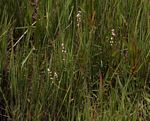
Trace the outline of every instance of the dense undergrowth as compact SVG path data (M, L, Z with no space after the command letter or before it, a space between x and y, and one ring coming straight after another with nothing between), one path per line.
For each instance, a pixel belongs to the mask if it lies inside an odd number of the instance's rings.
M150 120L150 33L150 2L146 0L60 0L0 0L0 121L59 121L146 121Z

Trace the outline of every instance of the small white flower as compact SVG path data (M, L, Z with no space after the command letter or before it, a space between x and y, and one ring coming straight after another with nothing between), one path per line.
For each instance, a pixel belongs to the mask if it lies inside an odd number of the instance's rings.
M55 78L51 77L49 78L52 80Z
M50 72L50 70L51 69L47 68L47 71Z
M116 30L113 29L110 31L114 32Z
M58 75L55 71L54 74L54 78L56 78L57 80L58 76Z
M62 43L61 46L64 47L64 43Z
M116 36L115 31L114 29L111 30L112 36Z

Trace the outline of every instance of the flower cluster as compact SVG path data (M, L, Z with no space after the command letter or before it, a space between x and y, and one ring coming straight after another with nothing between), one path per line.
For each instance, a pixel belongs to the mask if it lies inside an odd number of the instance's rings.
M77 27L79 28L81 25L81 11L78 11L76 16L77 18Z
M66 53L65 47L63 42L61 45L62 51L62 53Z
M112 46L114 43L114 39L116 36L115 30L113 28L111 31L111 39L110 37L111 41L110 39L110 45Z
M47 71L51 80L57 80L58 79L58 75L57 72L52 72L48 67Z
M64 43L62 43L61 46L61 51L63 54L63 62L65 60L67 51L66 51Z

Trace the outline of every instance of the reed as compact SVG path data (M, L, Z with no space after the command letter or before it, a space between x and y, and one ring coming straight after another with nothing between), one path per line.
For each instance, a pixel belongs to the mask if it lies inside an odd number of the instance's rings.
M150 18L149 14L150 2L147 0L129 0L125 1L121 0L56 0L1 0L0 5L0 120L5 121L92 121L125 121L146 121L150 120L150 94L149 96L150 88Z

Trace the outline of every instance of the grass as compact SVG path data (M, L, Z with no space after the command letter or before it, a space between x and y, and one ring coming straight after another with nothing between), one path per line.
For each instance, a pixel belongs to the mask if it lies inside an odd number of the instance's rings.
M150 2L147 0L127 0L126 2L122 0L82 0L78 1L72 0L39 0L37 4L36 1L18 0L2 0L0 3L0 120L5 121L78 121L146 121L150 120L150 71L150 16L149 12L150 8Z

